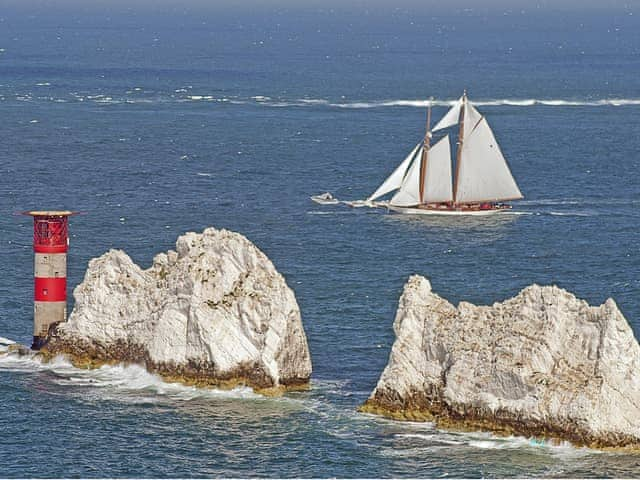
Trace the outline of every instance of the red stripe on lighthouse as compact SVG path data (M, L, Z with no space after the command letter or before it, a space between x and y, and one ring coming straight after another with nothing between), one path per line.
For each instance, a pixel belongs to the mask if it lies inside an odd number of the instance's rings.
M36 277L35 282L34 297L35 301L54 302L66 300L66 278L42 278Z

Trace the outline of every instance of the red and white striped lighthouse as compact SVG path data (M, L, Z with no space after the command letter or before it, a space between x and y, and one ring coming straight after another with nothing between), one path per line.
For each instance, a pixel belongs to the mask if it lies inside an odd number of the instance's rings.
M66 320L66 280L67 254L69 242L68 237L68 217L78 212L67 211L30 211L23 214L33 216L34 222L33 249L35 254L34 271L34 325L32 349L38 350L46 344L50 327Z

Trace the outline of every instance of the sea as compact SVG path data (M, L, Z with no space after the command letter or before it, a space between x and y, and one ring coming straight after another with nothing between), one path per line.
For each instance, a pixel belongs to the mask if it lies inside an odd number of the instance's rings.
M138 264L149 267L155 254L172 248L178 235L212 226L243 233L270 257L296 295L311 350L313 369L310 390L267 399L246 388L223 391L170 384L132 364L80 371L61 358L49 363L4 356L0 361L0 477L640 477L640 455L616 451L603 452L535 439L444 431L428 423L398 422L356 412L377 384L394 340L393 321L402 287L412 273L430 278L434 291L449 300L489 304L507 299L532 283L561 286L596 306L613 297L636 334L640 334L640 9L638 2L528 2L475 4L460 2L254 2L245 3L3 0L0 11L0 337L29 345L32 331L33 260L31 219L19 213L31 209L69 209L82 213L70 219L69 290L81 282L89 260L112 248L125 250ZM377 209L315 204L309 196L329 191L340 200L366 199L424 135L427 102L432 98L434 119L439 119L464 90L490 124L524 196L509 213L483 218L416 218Z

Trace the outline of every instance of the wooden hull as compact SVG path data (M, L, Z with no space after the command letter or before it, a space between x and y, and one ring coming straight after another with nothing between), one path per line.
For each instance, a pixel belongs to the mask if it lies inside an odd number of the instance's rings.
M463 206L457 207L430 207L426 206L404 207L399 207L387 204L386 205L389 210L397 213L415 215L430 215L453 216L484 216L493 215L498 213L507 211L511 209L511 205L492 205L491 208L482 208L484 209Z

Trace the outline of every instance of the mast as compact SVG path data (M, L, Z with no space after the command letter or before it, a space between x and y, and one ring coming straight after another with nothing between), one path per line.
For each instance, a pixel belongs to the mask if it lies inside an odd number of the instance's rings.
M462 105L460 110L459 123L459 133L456 156L456 161L455 178L453 188L453 204L456 205L457 203L457 198L458 184L459 174L462 152L464 132L464 120L467 100L467 96L466 89L464 89L463 94L463 100Z
M426 131L424 141L424 146L422 154L420 175L419 192L419 203L423 203L424 195L425 178L426 174L428 153L430 146L431 134L430 130L431 116L431 109L432 97L429 101L427 112Z

